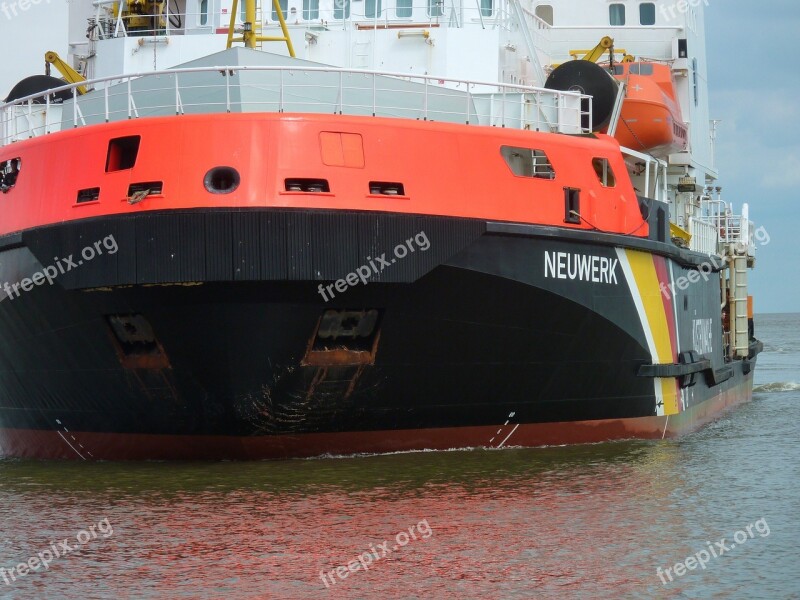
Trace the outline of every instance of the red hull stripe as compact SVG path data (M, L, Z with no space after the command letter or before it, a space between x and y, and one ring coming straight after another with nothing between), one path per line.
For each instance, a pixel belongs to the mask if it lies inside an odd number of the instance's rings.
M205 436L183 436L71 432L69 442L56 431L0 429L0 453L11 456L46 459L93 459L116 460L183 459L217 460L224 459L272 459L421 450L443 450L457 448L515 446L529 447L599 442L628 439L659 439L688 433L711 421L730 408L750 400L752 380L750 375L740 385L678 415L645 417L631 419L509 425L497 436L498 425L472 427L390 431L353 432L251 437Z

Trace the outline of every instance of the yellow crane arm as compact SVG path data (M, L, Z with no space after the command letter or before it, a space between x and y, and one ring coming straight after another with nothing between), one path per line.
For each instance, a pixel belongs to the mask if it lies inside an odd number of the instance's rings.
M614 48L614 41L612 37L607 36L602 38L599 44L590 50L570 50L569 53L573 59L579 59L593 62L597 62L606 52L623 55L621 62L632 62L634 57L627 54L626 50Z
M68 64L54 51L48 51L45 55L45 62L47 71L49 75L49 66L52 64L61 74L66 82L71 83L77 83L86 81L86 78L76 71ZM84 94L88 91L85 86L78 86L77 90L80 95Z
M581 59L584 60L595 62L600 59L607 50L613 48L614 41L610 36L605 36L600 40L599 44L585 54L585 56Z

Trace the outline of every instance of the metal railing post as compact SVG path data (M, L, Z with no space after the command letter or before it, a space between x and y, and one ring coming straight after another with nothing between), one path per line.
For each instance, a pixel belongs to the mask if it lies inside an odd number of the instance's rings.
M180 114L179 109L180 104L179 85L179 74L175 72L175 112L176 116Z
M423 109L423 120L428 121L428 94L429 78L426 76L424 80L424 86Z
M282 68L279 72L279 105L278 112L283 114L284 110L284 72Z
M225 70L225 80L226 102L226 113L231 113L230 90L230 79L232 75L230 70Z
M76 128L78 127L77 96L77 87L73 87L72 91L73 93L73 127Z
M338 113L343 115L343 71L339 71L339 109Z
M467 100L466 109L466 124L468 125L470 124L471 106L471 102L470 85L468 81L466 84L466 102Z
M505 128L505 124L506 94L506 87L502 85L502 95L501 118L501 127Z

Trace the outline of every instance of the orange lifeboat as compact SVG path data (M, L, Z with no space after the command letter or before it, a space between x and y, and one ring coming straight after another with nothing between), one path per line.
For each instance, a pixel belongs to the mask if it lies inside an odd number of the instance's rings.
M614 78L627 83L627 90L615 136L621 145L637 151L644 151L664 155L685 150L688 143L688 129L682 118L680 106L676 96L675 83L669 65L647 62L631 62L614 65Z

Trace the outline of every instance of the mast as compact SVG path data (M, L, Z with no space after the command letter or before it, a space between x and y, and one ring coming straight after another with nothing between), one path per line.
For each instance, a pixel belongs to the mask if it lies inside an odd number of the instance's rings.
M231 48L234 42L242 42L245 47L255 49L259 47L259 42L285 42L290 56L295 57L295 53L279 0L272 0L273 8L277 14L283 36L264 36L259 34L262 26L259 19L257 23L258 5L259 0L243 0L245 5L245 18L241 37L234 37L235 21L240 0L233 0L230 23L228 31L227 48Z

